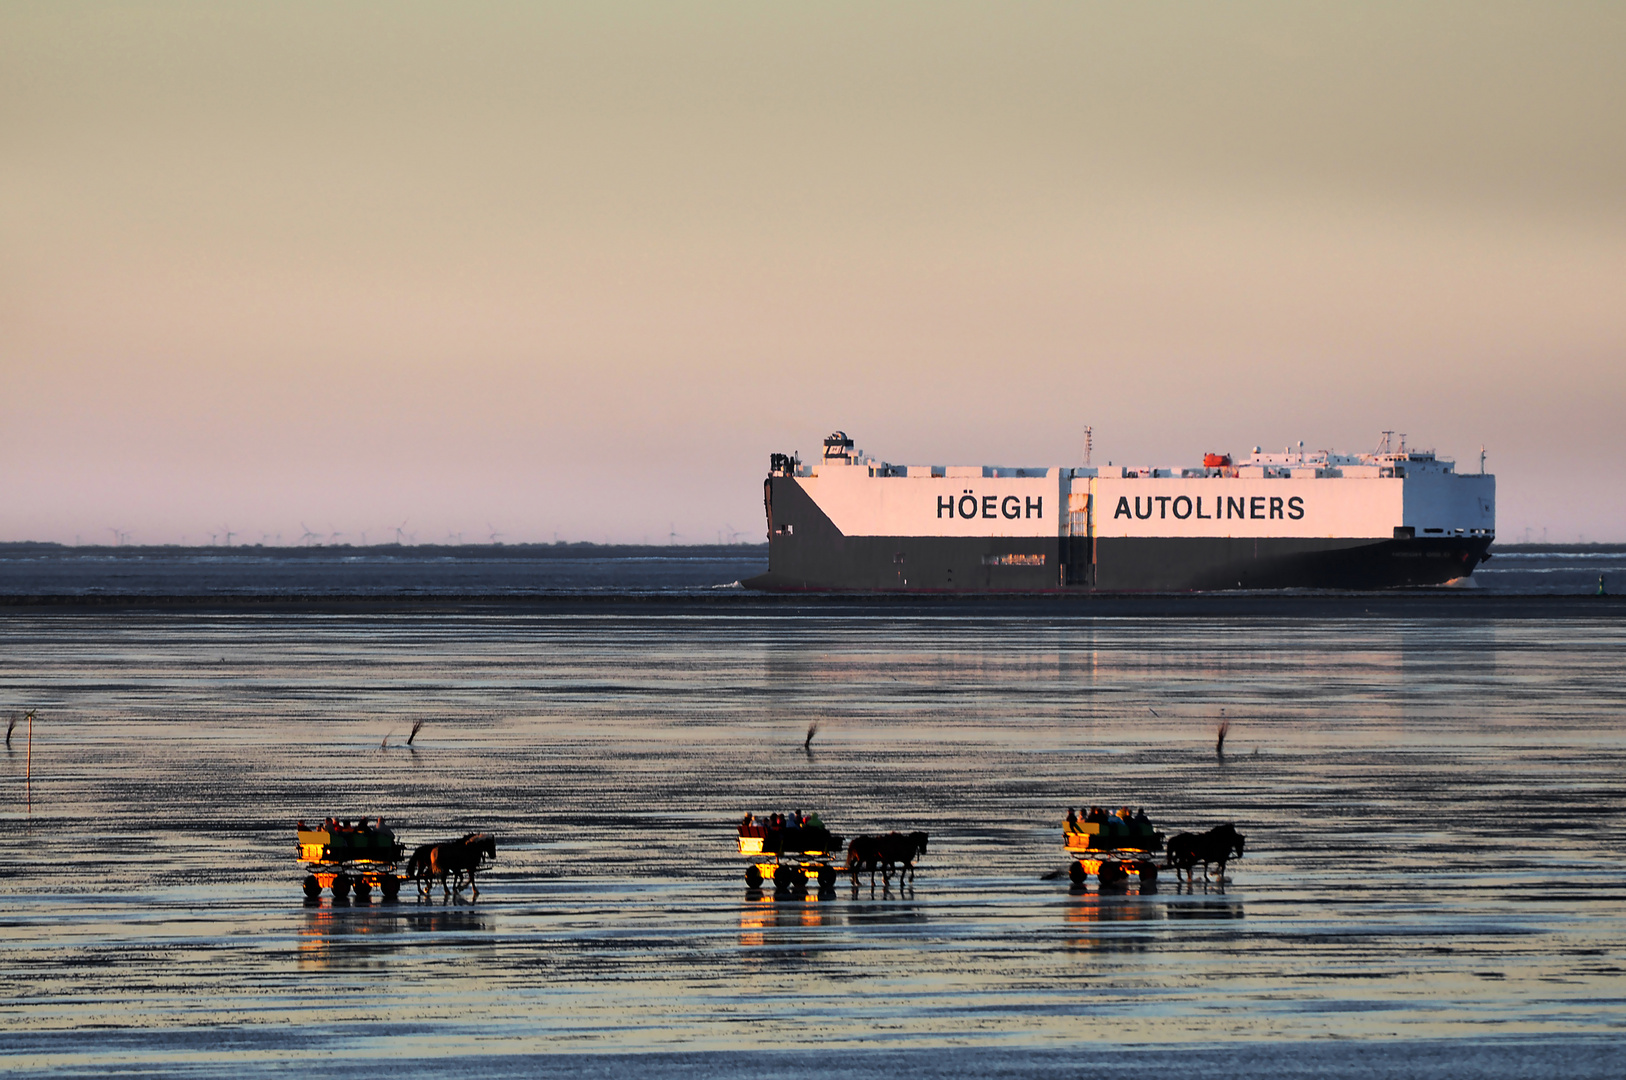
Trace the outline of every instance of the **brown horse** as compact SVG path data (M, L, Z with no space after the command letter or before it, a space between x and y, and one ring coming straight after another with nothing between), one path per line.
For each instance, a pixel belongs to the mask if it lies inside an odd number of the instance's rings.
M1205 879L1209 879L1209 863L1217 863L1219 876L1223 882L1226 865L1231 857L1243 857L1245 837L1237 832L1232 824L1224 824L1201 834L1180 833L1166 842L1166 866L1185 872L1188 881L1192 880L1194 866L1200 862L1204 867Z
M473 833L456 840L417 848L408 863L406 876L417 881L420 896L426 895L435 880L439 880L446 896L462 889L465 874L474 899L480 894L475 881L475 872L495 857L496 846L494 837L489 834Z
M928 834L916 831L906 835L894 832L885 835L855 837L848 845L849 854L846 866L855 887L860 873L867 870L873 887L875 871L879 868L887 883L895 866L899 868L900 886L907 877L912 879L914 875L913 861L927 852Z

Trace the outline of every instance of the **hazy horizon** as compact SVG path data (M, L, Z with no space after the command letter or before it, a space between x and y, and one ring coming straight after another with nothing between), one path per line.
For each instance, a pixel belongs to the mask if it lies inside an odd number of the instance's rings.
M1260 446L1369 450L1387 428L1476 470L1482 444L1497 480L1501 539L1626 541L1626 473L1612 464L1626 387L1626 8L1608 4L1133 5L830 4L804 10L743 4L435 7L62 3L0 10L0 422L0 541L203 543L226 528L252 540L316 533L383 543L403 520L422 543L468 540L712 543L719 534L761 539L761 483L771 451L815 452L824 433L841 427L873 456L903 463L1076 465L1090 424L1097 462L1170 466Z

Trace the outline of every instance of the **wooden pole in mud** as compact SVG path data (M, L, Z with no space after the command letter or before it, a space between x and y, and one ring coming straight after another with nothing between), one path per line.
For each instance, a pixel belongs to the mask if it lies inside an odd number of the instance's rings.
M28 814L31 818L32 803L31 798L31 764L32 730L35 712L31 709L27 714L28 727L27 740L25 786L27 798Z

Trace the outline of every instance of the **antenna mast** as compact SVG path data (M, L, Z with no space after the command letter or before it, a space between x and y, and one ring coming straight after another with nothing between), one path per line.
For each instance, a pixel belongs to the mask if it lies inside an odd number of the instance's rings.
M1093 449L1093 428L1087 425L1084 430L1084 463L1086 467L1091 466L1091 461Z

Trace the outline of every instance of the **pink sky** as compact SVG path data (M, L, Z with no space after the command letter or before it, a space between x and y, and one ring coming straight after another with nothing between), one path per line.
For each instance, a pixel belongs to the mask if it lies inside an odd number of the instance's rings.
M761 537L761 479L771 450L810 452L836 426L880 458L913 463L1074 464L1090 423L1099 461L1170 465L1255 445L1369 450L1386 427L1475 468L1482 443L1499 482L1501 537L1626 540L1626 472L1617 460L1626 375L1626 15L1619 5L821 5L808 10L754 4L387 7L337 4L84 6L62 3L0 13L0 540L203 542L229 524L241 539L296 542L306 527L349 540L468 538L713 541L726 530Z

